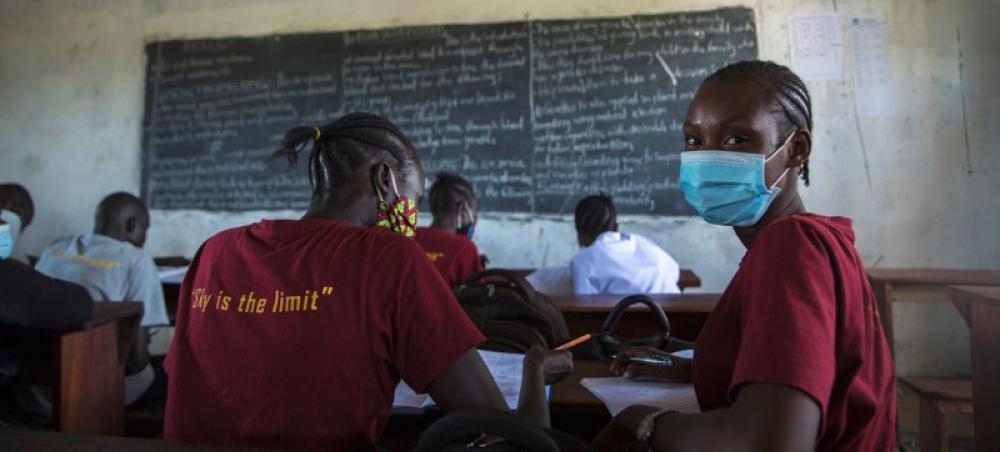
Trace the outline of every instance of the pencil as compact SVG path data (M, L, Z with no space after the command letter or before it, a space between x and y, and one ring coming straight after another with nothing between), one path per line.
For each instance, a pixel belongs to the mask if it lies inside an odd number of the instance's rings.
M568 349L578 345L590 339L592 335L588 333L583 335L564 344L559 346L553 349L559 351Z

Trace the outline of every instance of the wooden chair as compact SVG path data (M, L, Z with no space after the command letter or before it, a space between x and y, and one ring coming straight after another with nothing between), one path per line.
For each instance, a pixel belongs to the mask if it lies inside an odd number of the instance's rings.
M919 450L923 452L948 451L948 425L947 414L962 413L973 414L972 380L911 377L900 377L899 381L905 386L917 394L920 399L919 416L920 420L919 431Z

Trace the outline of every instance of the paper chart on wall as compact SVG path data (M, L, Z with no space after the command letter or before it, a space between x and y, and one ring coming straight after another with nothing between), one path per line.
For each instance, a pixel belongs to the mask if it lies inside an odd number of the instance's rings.
M885 18L853 18L851 24L853 45L855 98L857 113L859 117L865 118L891 115L895 113L895 104L894 87L888 39L888 31Z
M612 415L616 415L628 407L634 405L644 405L686 413L696 413L701 411L692 384L683 384L646 380L634 380L623 377L610 377L606 378L584 378L579 382L604 403Z
M839 80L843 78L843 46L839 24L839 17L835 14L823 14L806 16L789 16L790 50L791 65L795 73L805 80Z

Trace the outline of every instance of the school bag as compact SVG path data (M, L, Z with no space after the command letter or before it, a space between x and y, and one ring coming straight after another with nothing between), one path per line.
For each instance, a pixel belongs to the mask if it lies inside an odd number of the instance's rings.
M590 450L589 446L579 438L565 433L536 426L518 418L513 413L496 410L478 409L450 413L433 424L422 434L415 452L453 452L473 450L487 452L585 452Z
M520 275L503 269L490 269L478 273L454 289L455 296L469 317L488 341L480 349L502 352L525 353L534 345L551 349L569 340L568 328L561 313L547 297L539 293Z

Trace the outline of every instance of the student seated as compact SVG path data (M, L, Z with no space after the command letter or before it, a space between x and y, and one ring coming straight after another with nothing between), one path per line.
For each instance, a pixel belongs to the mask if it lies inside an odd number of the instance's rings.
M627 362L628 357L661 353L650 349L625 349L611 365L615 372L633 377L662 377L677 381L693 381L703 414L677 414L646 407L632 407L620 413L595 441L599 450L623 450L638 439L656 451L721 450L746 451L890 451L895 449L896 395L892 357L880 323L875 298L854 242L851 219L807 213L797 190L798 175L808 184L813 125L809 92L802 80L787 68L770 62L746 61L724 67L703 81L691 103L684 123L685 151L681 154L680 185L686 199L708 223L731 226L748 252L697 340L693 362L675 359L673 368L652 368Z
M81 323L90 316L93 306L93 301L85 289L78 285L50 278L15 260L11 256L20 234L32 221L34 214L34 206L29 194L22 186L15 184L1 184L0 189L0 289L0 325L5 326L60 330Z
M616 209L610 196L601 194L585 197L577 204L575 212L575 223L580 250L573 258L569 267L554 267L541 269L529 275L528 280L540 291L549 295L580 294L614 294L621 295L638 294L677 293L680 270L678 265L670 255L651 241L639 235L619 231Z
M93 308L93 301L86 290L78 285L48 277L27 265L17 261L11 257L21 231L30 224L34 213L34 206L28 193L21 185L5 184L0 186L0 330L7 327L60 330L80 324L89 317ZM31 411L26 418L12 401L8 401L7 390L0 393L0 430L12 426L40 426L46 419L35 419ZM19 372L20 363L17 354L10 350L0 340L0 383L7 383ZM14 388L19 392L23 388Z
M429 192L429 205L433 218L432 226L417 228L416 241L421 246L444 278L449 287L456 287L484 269L476 246L472 241L477 218L476 213L478 205L472 185L462 177L449 173L443 172L438 174Z
M127 405L139 399L153 383L154 375L148 352L149 328L169 324L157 268L148 252L142 249L150 222L148 210L142 200L130 194L119 192L106 196L96 208L94 233L58 238L44 249L36 266L37 270L49 276L78 284L86 288L96 301L134 301L144 303L144 312L126 364L125 401Z
M424 177L411 141L390 121L372 114L352 113L321 127L291 128L276 155L295 163L298 153L311 142L308 163L312 191L309 208L301 220L267 220L221 232L205 242L192 261L182 286L175 333L165 365L169 377L164 436L166 440L268 448L302 448L344 450L373 450L387 421L400 378L418 393L428 392L444 411L466 408L507 409L505 401L475 347L484 341L420 246L413 240ZM525 380L518 414L541 424L548 421L541 376L551 370L572 368L569 353L536 351L525 358Z
M672 257L654 243L640 235L620 232L617 222L617 213L611 197L603 194L585 197L576 206L575 223L580 250L571 261L573 287L575 294L597 294L678 293L679 267Z

